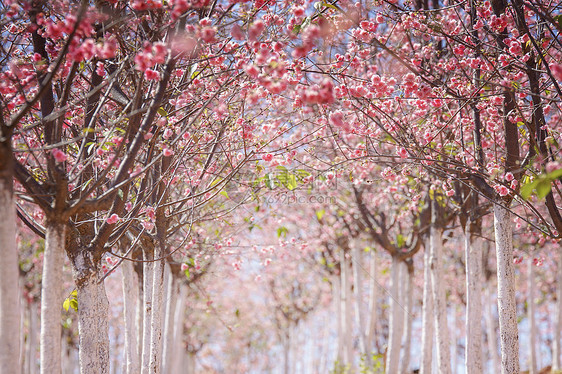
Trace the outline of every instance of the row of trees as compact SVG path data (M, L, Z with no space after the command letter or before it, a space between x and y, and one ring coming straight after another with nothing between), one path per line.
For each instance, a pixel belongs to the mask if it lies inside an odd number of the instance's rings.
M355 335L368 368L375 365L371 355L380 336L387 337L385 371L391 373L408 370L410 347L400 347L413 334L412 317L416 253L424 249L421 371L430 372L434 344L440 372L451 372L447 298L442 277L444 235L463 231L466 317L466 371L482 373L482 277L492 278L482 263L485 238L495 243L502 373L520 372L513 239L513 218L519 222L518 242L547 249L547 241L557 248L562 230L560 179L560 81L562 77L559 5L540 1L432 2L243 2L33 1L3 4L0 138L0 205L6 208L0 222L2 370L11 373L19 371L22 343L13 336L22 336L19 280L23 258L22 242L44 238L40 284L40 371L61 372L61 305L77 308L81 373L109 372L109 304L103 280L116 268L123 272L126 372L173 372L172 347L180 347L183 300L189 284L203 282L213 266L221 273L230 254L225 236L240 213L250 208L271 216L282 196L305 197L309 203L286 218L312 221L320 241L302 231L301 239L310 241L314 250L304 257L321 264L312 268L330 279L339 334L337 363L354 368L358 359L352 343ZM285 342L285 372L290 372L291 333L315 303L299 281L281 277L268 283L273 295L294 294L291 306L278 297L280 340ZM362 264L359 243L387 252L392 260L388 334L376 336L377 276L375 255L369 265ZM68 258L76 293L64 296L64 257ZM369 269L369 312L362 311L362 269ZM249 213L241 227L254 233L263 228ZM554 337L553 368L560 368L560 336ZM275 195L279 188L304 191L294 195ZM277 227L278 236L286 236L287 226ZM241 257L229 265L241 269ZM494 239L489 233L493 215ZM108 255L117 262L104 264Z

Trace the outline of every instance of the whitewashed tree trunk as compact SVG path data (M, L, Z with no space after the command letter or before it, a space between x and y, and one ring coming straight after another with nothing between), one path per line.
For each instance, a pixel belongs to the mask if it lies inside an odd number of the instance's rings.
M420 374L431 374L432 370L433 343L434 329L433 302L433 296L430 265L431 249L430 242L426 241L424 248L424 271L423 292L422 315L422 336L421 347L420 370Z
M497 265L498 308L500 335L501 351L501 373L506 374L519 373L519 354L518 331L516 310L515 287L515 281L513 261L512 227L511 220L511 214L507 209L498 203L494 203L494 223L496 247Z
M291 345L291 337L289 333L285 331L285 338L283 344L283 374L289 374L290 372L289 368L290 366L289 357L290 359Z
M183 342L185 308L185 304L187 293L187 285L182 281L179 286L179 293L178 300L175 305L173 328L173 342L171 347L172 351L171 365L167 374L173 374L181 372L181 362L180 358L185 354L185 348Z
M496 329L496 320L493 316L493 306L495 303L495 299L492 299L488 285L486 285L485 294L485 316L486 328L488 351L490 356L491 364L491 368L492 372L496 373L500 371L500 361L498 355L498 351Z
M342 363L344 366L353 364L351 335L352 331L351 319L352 313L351 294L349 274L349 261L346 257L344 252L342 249L340 262L341 274L341 284L340 288L341 296L341 315L342 323L343 345L343 361Z
M138 277L134 270L132 262L126 260L121 264L124 305L123 311L125 326L124 346L125 354L125 370L127 374L137 374L140 370L140 365L137 339L138 335L136 321L137 312L138 294L139 290L138 285Z
M291 355L290 364L291 369L289 373L296 373L297 371L296 369L299 358L302 357L302 354L297 354L297 347L302 348L299 344L298 339L298 324L291 324L289 328L289 337L290 335L289 344L289 351Z
M458 326L457 322L458 316L457 311L453 309L453 329L451 333L451 347L452 353L451 357L452 361L451 369L453 374L457 373L457 360L458 356L457 351L457 345L458 339L457 341Z
M466 297L467 302L465 323L466 329L466 343L465 364L466 374L481 374L484 370L482 355L482 279L482 249L479 241L473 238L470 232L470 221L468 221L465 230Z
M48 221L46 229L45 249L43 261L43 265L41 289L41 324L40 347L41 358L40 359L40 369L42 374L54 374L61 373L61 311L64 298L63 291L63 281L62 274L65 252L65 239L66 229L65 225Z
M353 302L352 297L353 289L352 291L351 272L351 262L349 258L346 258L346 285L347 287L345 304L346 302L346 327L347 325L346 336L347 358L350 372L354 372L355 370L354 350L353 339Z
M166 304L165 313L164 334L163 357L163 361L162 365L163 369L163 373L170 373L170 365L172 361L174 338L174 329L176 306L179 294L179 285L169 266L167 266L167 281Z
M451 351L450 353L451 344L447 319L447 308L445 296L445 292L441 276L442 270L442 266L441 262L442 256L442 238L443 230L433 225L430 229L430 246L431 250L430 263L431 279L433 294L434 316L437 357L437 363L440 374L447 374L451 373Z
M391 288L390 313L388 347L386 359L386 373L389 374L398 373L398 367L400 359L400 349L404 322L403 321L403 307L400 303L400 275L403 269L397 256L392 257L391 271L392 283Z
M137 345L137 349L139 364L139 370L142 364L143 341L144 315L145 311L144 304L144 285L140 278L140 274L135 271L137 279L137 292L136 311L135 322L137 335L136 339Z
M341 275L339 276L334 276L332 282L333 301L335 305L335 311L337 318L337 350L336 361L340 364L342 363L343 359L344 346L343 341L342 317L341 288Z
M552 371L560 371L562 367L560 359L561 351L561 346L560 342L561 338L562 322L562 252L561 250L559 257L557 273L557 299L555 307L555 311L556 315L555 320L555 330L553 339L552 352L553 352Z
M403 278L401 282L404 288L403 294L404 298L405 314L404 331L403 352L403 356L400 362L400 366L399 373L409 373L410 359L411 351L412 329L413 320L412 316L413 312L413 268L409 269L406 263L402 262L403 270L401 274Z
M28 336L26 344L25 361L25 366L24 373L29 374L35 374L37 371L37 357L38 348L37 344L38 340L39 323L38 319L37 306L35 302L31 302L28 307L29 319L29 329Z
M355 245L352 250L352 266L354 283L353 292L354 290L355 319L355 323L357 327L359 344L359 348L361 355L367 355L366 346L366 338L365 334L366 330L362 313L362 303L363 299L362 290L362 252L359 246Z
M536 337L538 333L535 316L535 276L534 265L532 261L529 261L528 268L528 308L529 330L529 374L537 374L536 345Z
M25 370L26 350L26 342L29 338L29 332L26 340L25 328L26 322L29 326L28 309L25 305L28 305L26 298L20 297L20 309L22 314L20 318L20 325L19 329L20 333L19 352L20 350L19 365L19 372L23 374ZM17 292L23 295L22 288ZM18 286L19 289L19 283Z
M151 324L150 341L150 366L149 373L159 374L161 372L162 348L162 338L163 318L164 304L163 300L164 288L164 277L165 261L161 260L153 263L154 267L153 274L153 287ZM164 256L164 251L161 245L156 245L155 258L160 258Z
M20 337L21 317L21 303L19 281L19 270L18 253L16 239L16 212L13 194L13 172L12 155L9 138L0 131L0 156L4 159L0 160L0 285L0 374L11 374L19 371L19 361L21 353Z
M80 264L86 264L90 263L83 260L75 261L75 276L77 289L79 330L79 352L80 374L105 374L109 372L109 302L105 290L105 284L101 281L99 272L94 270L90 267L80 267ZM78 256L86 255L83 250Z
M149 253L148 250L143 250L143 260L145 261L143 264L143 317L142 340L142 361L141 374L148 374L149 372L150 357L151 327L152 311L153 307L152 303L153 291L153 285L154 277L153 275L154 265L151 261L153 258L153 253Z
M369 271L369 298L367 320L367 327L365 349L367 353L367 362L370 366L371 362L372 348L373 347L375 334L376 324L377 319L376 318L377 313L376 308L377 294L377 289L378 285L376 279L376 254L374 250L371 250L370 262Z

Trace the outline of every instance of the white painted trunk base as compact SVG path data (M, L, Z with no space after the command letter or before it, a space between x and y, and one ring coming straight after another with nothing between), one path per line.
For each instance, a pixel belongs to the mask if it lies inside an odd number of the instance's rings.
M400 361L399 373L408 373L409 371L411 350L412 332L413 318L412 319L413 309L413 275L408 271L406 263L401 263L404 268L402 274L403 278L401 283L404 287L403 296L404 301L403 304L405 306L404 329L403 352L402 358Z
M172 356L171 359L170 368L167 374L173 374L181 372L181 358L184 354L185 349L183 345L183 330L185 314L185 305L188 287L183 281L179 286L179 293L178 300L175 305L173 328Z
M45 249L43 261L43 265L41 295L41 324L40 347L40 372L43 374L54 374L61 373L61 317L62 305L65 297L63 294L63 281L62 277L65 252L65 238L66 226L48 221L46 229Z
M429 240L425 242L424 251L424 270L423 293L422 318L422 334L421 347L420 370L420 374L431 374L432 370L433 342L434 330L433 303L433 295L431 279L430 264L431 250Z
M167 268L167 277L166 298L165 302L166 306L165 311L164 334L163 357L162 367L164 373L170 373L170 364L172 360L173 354L174 334L175 314L179 293L179 287L178 283L168 265Z
M468 221L465 230L465 241L466 287L466 295L467 303L465 324L466 338L465 367L467 374L483 374L482 342L482 249L479 241L472 238L469 228L470 224Z
M376 273L377 266L376 257L376 253L371 249L370 259L369 276L370 276L369 283L369 296L368 313L368 317L365 348L367 353L368 353L367 362L371 364L371 354L373 349L376 325L377 319L376 320L377 312L376 308L377 304L377 294L378 296L377 288L378 286L376 278L377 274Z
M431 251L430 262L431 284L432 284L435 325L435 331L437 355L437 363L440 374L447 374L451 373L451 351L450 353L451 344L447 319L447 308L443 283L441 278L442 266L441 262L442 256L442 240L443 230L432 226L430 229L430 245Z
M366 345L366 330L362 310L363 294L362 289L362 252L359 246L355 245L352 250L353 291L354 295L354 301L355 323L358 333L359 345L359 349L361 356L367 356Z
M165 264L164 260L153 262L154 268L153 272L152 303L152 311L150 325L150 353L149 374L157 374L161 373L162 355L162 338L163 320L164 304L163 300L164 292L164 270ZM162 257L164 252L158 249L155 253L155 258L159 258Z
M138 277L134 270L132 262L126 260L121 264L124 307L123 311L125 327L124 331L125 333L125 372L128 374L137 374L140 370L140 364L137 340L138 336L136 320L137 313L138 293Z
M79 336L79 352L80 374L104 374L109 373L109 302L105 290L105 285L103 282L99 283L99 277L96 272L92 272L92 274L79 285L77 290L78 296Z
M143 317L142 340L141 374L149 374L150 353L152 308L153 284L154 277L153 276L153 271L154 267L152 262L143 262ZM153 259L153 255L145 252L142 260L148 261Z
M10 374L20 371L19 362L21 351L20 341L21 315L21 303L19 281L19 269L18 254L16 242L16 215L11 186L12 180L8 181L4 178L0 178L0 208L2 212L0 216L0 336L0 374Z
M402 337L404 322L404 307L400 302L400 285L401 273L403 269L398 258L393 256L391 267L391 274L392 280L390 306L390 313L388 347L386 362L386 373L389 374L398 373L398 369L400 358L400 352Z
M508 374L519 373L519 348L515 293L515 281L513 261L512 226L510 211L497 203L494 206L494 223L496 247L498 288L498 307L501 349L501 374Z
M561 370L562 367L560 359L561 351L561 345L562 316L562 250L559 255L557 274L557 301L555 307L556 318L555 323L555 331L553 341L552 349L553 353L552 370L557 371Z
M536 338L538 331L536 324L535 311L535 277L534 266L532 260L530 258L528 266L528 298L527 302L528 308L529 330L529 374L536 374L537 372Z

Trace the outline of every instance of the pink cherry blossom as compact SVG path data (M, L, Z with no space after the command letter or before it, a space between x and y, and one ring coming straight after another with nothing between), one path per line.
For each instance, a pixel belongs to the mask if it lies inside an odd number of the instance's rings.
M107 218L106 222L109 224L113 224L117 223L120 219L120 218L117 214L113 213L110 217Z
M66 161L68 156L63 152L60 150L56 148L51 151L52 155L57 163L60 163Z

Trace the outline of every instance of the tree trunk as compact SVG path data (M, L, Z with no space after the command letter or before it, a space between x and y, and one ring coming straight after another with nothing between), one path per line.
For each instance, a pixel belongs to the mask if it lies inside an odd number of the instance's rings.
M143 264L143 324L142 333L142 363L141 374L149 374L151 331L152 307L152 303L153 291L152 293L154 276L153 275L154 265L151 261L153 258L153 254L147 248L143 252L143 260L145 261Z
M0 261L0 374L10 374L18 372L22 346L20 342L21 330L21 300L19 282L19 271L18 250L16 240L16 211L13 193L13 181L14 173L13 154L11 144L11 133L12 129L5 127L3 120L0 129Z
M413 265L408 266L407 264L403 262L403 269L402 273L403 279L401 283L405 288L403 293L405 310L404 334L403 351L403 356L400 362L400 368L399 373L409 373L410 360L411 354L412 326L413 322L412 316L413 310Z
M392 283L391 287L390 314L388 348L386 360L386 373L391 374L398 373L398 367L400 359L400 352L403 328L403 307L400 303L400 280L403 269L397 256L393 256L392 261L391 269Z
M289 341L290 363L290 369L291 367L290 373L296 373L296 368L299 357L302 357L302 354L297 354L296 349L297 346L301 347L298 341L298 324L294 324L289 326L289 337L290 335Z
M432 370L433 340L434 333L433 314L433 295L431 279L430 262L431 251L429 241L425 242L424 255L424 273L423 292L422 315L422 334L421 347L420 370L420 374L431 374Z
M491 365L491 372L496 373L500 371L500 366L499 362L497 342L496 327L496 320L493 316L492 308L494 303L495 303L492 299L488 285L486 285L485 294L485 316L487 333L487 337L488 351L490 355Z
M140 371L140 367L142 364L143 340L143 333L144 321L143 317L145 312L144 303L144 286L143 282L144 278L142 272L138 273L135 269L135 271L138 281L137 286L138 286L137 290L136 311L135 319L136 331L137 335L136 338L137 348L136 350L138 355L139 365L139 373ZM143 277L141 282L141 277Z
M337 318L337 350L336 361L341 365L343 361L343 355L344 347L343 340L342 317L341 292L341 275L339 276L334 276L332 283L333 301L335 305L335 311ZM341 269L341 263L340 266Z
M79 361L81 374L105 374L109 372L109 303L105 290L105 283L101 279L99 271L86 250L80 250L73 259L75 281L77 288L79 331Z
M184 321L184 316L185 312L184 305L187 294L187 286L183 281L179 286L179 293L178 300L175 305L173 328L173 342L171 346L172 354L170 368L166 374L173 374L181 372L181 358L185 353L185 348L183 343Z
M353 357L352 334L352 311L350 273L350 260L345 255L345 253L342 249L341 256L341 262L340 262L342 270L341 275L341 284L342 318L342 330L344 337L344 358L343 362L344 366L349 366L349 370L353 371Z
M163 322L162 318L163 314L164 275L165 261L163 260L153 262L154 268L153 272L152 303L152 311L150 329L150 368L149 373L159 374L161 372L162 348L162 334ZM155 258L160 258L164 255L164 251L161 245L156 245Z
M290 342L290 336L289 332L285 332L285 337L283 347L283 374L289 374L290 372Z
M465 230L466 284L466 298L467 302L466 313L466 341L465 366L467 374L479 374L483 372L482 345L482 285L482 249L479 241L475 240L470 232L470 222L468 219Z
M35 302L28 303L29 323L29 331L27 336L25 358L25 364L24 373L29 374L35 374L37 371L37 362L36 358L37 350L37 339L39 328L39 324L37 310L37 306Z
M41 358L40 369L42 374L52 374L61 373L61 311L64 298L62 273L64 261L65 239L66 229L65 225L49 221L46 228L45 250L43 261L43 267L41 287L41 324L40 347Z
M2 212L0 216L0 328L0 373L10 374L19 372L20 342L21 315L20 308L19 266L16 239L16 214L12 191L12 182L11 174L6 170L0 170L0 208ZM1 160L0 165L5 163Z
M532 261L529 261L528 268L528 308L529 330L529 374L537 374L536 346L536 336L538 332L537 329L535 315L535 278L534 265Z
M169 266L168 266L166 271L167 275L167 283L166 302L165 315L164 334L163 359L162 367L163 369L163 373L170 373L170 366L173 355L174 333L174 324L176 323L175 319L176 305L178 301L179 291L179 284Z
M124 347L125 353L125 372L128 374L137 374L140 370L139 354L138 349L138 344L137 340L138 336L136 321L137 312L138 294L139 290L138 285L138 277L134 270L132 262L126 260L121 264L124 306L123 312L125 325Z
M435 324L435 329L437 356L437 363L440 374L447 374L451 373L451 355L450 350L451 344L449 336L449 331L447 321L447 308L444 289L441 277L442 241L443 230L432 225L430 229L430 246L431 250L430 261L431 283L432 283Z
M366 361L368 365L372 365L372 349L374 341L376 325L376 313L377 289L378 285L376 279L376 254L374 250L371 250L369 273L369 293L368 316L365 349L367 354Z
M362 314L362 303L363 299L362 290L361 261L362 263L361 249L356 244L351 251L353 251L352 262L352 267L354 283L353 292L354 290L355 322L357 327L360 353L364 357L367 353L366 349L365 334L366 331Z
M560 371L562 368L560 360L561 350L560 339L561 341L562 317L562 250L559 256L557 273L557 296L555 310L556 315L555 320L555 331L554 333L552 350L553 354L552 367L552 371Z
M501 351L501 373L506 374L519 373L519 350L515 292L515 281L513 261L513 252L511 216L510 212L504 207L498 203L494 203L494 223L496 247L497 265L498 308Z

